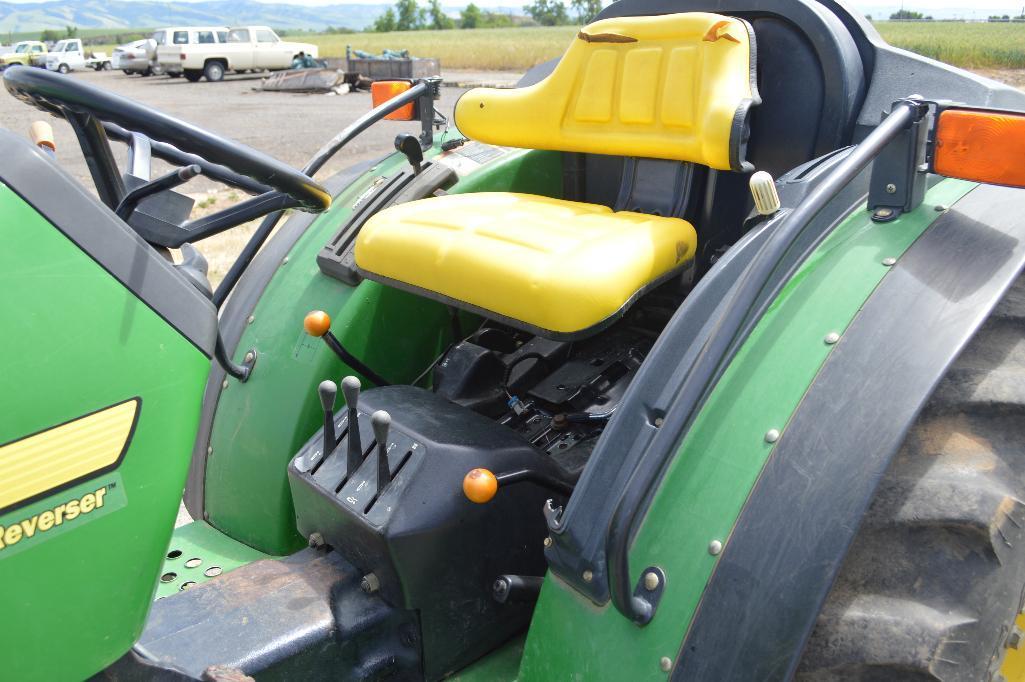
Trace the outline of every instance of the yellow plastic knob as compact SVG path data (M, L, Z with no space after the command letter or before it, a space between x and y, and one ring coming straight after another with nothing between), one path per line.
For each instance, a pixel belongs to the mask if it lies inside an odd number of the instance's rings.
M493 499L498 489L498 482L496 476L489 470L482 468L475 468L466 474L463 480L463 491L466 497L471 501L478 504L483 504L488 502Z
M30 131L30 136L33 142L36 146L49 148L52 152L56 150L55 140L52 127L47 121L36 121L31 124Z
M322 337L330 330L331 320L327 312L316 310L308 313L304 319L304 328L306 332L312 336L318 337Z

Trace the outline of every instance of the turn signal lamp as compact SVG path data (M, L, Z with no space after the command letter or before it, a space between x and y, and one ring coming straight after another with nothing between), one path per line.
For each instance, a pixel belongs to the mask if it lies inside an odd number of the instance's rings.
M412 83L408 81L395 80L375 81L371 85L372 106L375 108L411 89ZM384 117L385 120L394 120L407 121L414 120L416 116L414 102L410 103L399 108Z
M946 108L939 112L934 133L933 158L933 171L944 176L991 184L1025 187L1025 115L1008 112L973 109Z

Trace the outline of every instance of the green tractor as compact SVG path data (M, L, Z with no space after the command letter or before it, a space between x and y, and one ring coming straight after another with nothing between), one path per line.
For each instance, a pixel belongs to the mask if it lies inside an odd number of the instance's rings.
M0 678L7 680L459 679L464 680L1025 680L1021 621L1025 576L1025 191L1025 93L887 46L868 23L837 0L620 0L577 34L562 59L534 68L515 89L467 91L449 122L435 110L437 79L375 83L375 108L332 140L300 171L235 142L76 80L18 66L2 75L9 93L72 124L96 188L81 187L44 149L7 130L0 132L0 272L3 276L0 415ZM355 136L385 118L420 121L420 135L399 134L395 152L318 182L314 174ZM212 288L196 242L258 218L262 221L223 281ZM252 195L240 204L199 219L177 188L199 173ZM123 169L115 162L110 140L129 146ZM195 522L173 528L182 498ZM176 169L152 178L154 157Z

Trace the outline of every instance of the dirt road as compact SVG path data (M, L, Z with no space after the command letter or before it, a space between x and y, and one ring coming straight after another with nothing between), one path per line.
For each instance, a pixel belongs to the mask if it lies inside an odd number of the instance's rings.
M364 92L338 95L274 93L259 91L260 75L232 75L217 83L190 83L182 78L128 76L120 72L96 72L89 70L65 76L117 93L265 152L293 166L301 167L318 148L348 124L371 108L370 95ZM0 125L26 135L33 120L46 119L53 123L58 146L58 158L67 169L90 187L89 175L72 130L63 120L59 121L0 92ZM351 143L317 176L322 179L339 169L360 160L378 157L391 151L394 138L400 131L418 132L418 125L409 123L387 122L376 125ZM444 87L438 109L449 116L455 102L466 88ZM213 189L214 183L196 178L184 190L190 192ZM467 80L466 74L455 72L446 79L462 83ZM514 80L515 74L497 74L498 82ZM124 154L124 145L115 144L115 153Z

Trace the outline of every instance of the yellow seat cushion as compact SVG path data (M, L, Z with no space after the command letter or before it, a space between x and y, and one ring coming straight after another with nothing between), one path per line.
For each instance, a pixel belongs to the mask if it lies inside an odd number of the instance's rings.
M583 27L549 77L529 87L510 89L479 88L468 91L458 100L454 115L457 127L467 137L491 144L538 149L681 160L723 170L750 171L745 159L745 125L750 107L760 102L754 80L754 43L749 24L739 19L712 13L695 12L655 16L610 18Z
M365 223L355 243L355 262L364 276L411 290L428 294L484 314L520 324L530 330L569 336L599 328L616 317L635 296L693 259L696 249L696 232L686 220L629 212L613 212L609 207L517 193L474 193L444 196L405 203L383 210Z

